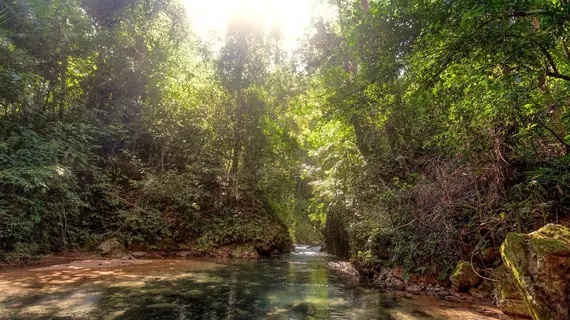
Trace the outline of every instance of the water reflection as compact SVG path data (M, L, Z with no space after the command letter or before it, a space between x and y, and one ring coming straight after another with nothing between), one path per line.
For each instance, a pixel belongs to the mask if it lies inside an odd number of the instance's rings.
M410 301L405 308L391 296L367 289L327 268L326 262L333 258L318 252L318 248L303 247L287 257L257 261L158 261L149 264L110 269L75 270L27 273L12 277L8 274L0 274L0 290L5 289L6 297L0 297L0 318L5 319L205 319L210 320L231 319L428 319L430 315L417 309Z

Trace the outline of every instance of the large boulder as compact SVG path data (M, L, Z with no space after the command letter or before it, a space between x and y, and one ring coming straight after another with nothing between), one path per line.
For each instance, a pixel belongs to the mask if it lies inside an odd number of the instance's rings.
M518 289L521 293L533 319L540 320L566 320L570 318L570 229L561 225L549 224L539 230L529 234L509 233L501 247L501 252L504 263L512 275Z
M503 264L494 271L494 276L498 281L495 282L493 294L494 294L494 300L497 305L504 314L511 316L523 318L531 318L530 313L521 294L514 283L508 269Z
M471 263L466 261L458 261L457 265L455 270L450 277L453 289L464 292L469 291L470 287L475 287L483 280L475 272Z
M98 248L100 253L104 256L118 257L122 257L125 255L126 251L124 246L115 238L111 238L101 243Z

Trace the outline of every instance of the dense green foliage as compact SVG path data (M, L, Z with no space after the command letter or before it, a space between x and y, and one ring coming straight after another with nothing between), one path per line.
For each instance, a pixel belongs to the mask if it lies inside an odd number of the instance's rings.
M282 78L291 81L292 74L275 62L272 38L254 25L237 22L225 38L221 55L215 56L192 34L181 5L176 1L151 0L129 1L30 1L1 2L0 47L1 53L0 74L1 109L0 127L0 252L37 253L96 246L104 238L119 237L124 243L154 249L206 251L224 245L245 245L251 247L269 243L286 229L283 220L302 216L307 207L292 201L301 181L290 171L297 164L288 156L296 152L296 146L283 142L290 138L280 127L279 110L284 107ZM314 230L304 235L314 242Z
M0 3L0 105L0 250L8 252L41 252L91 246L108 237L120 237L124 242L159 249L206 249L231 244L255 244L258 239L269 240L287 226L294 241L318 242L321 230L327 250L356 259L365 270L388 264L403 266L406 271L446 276L456 260L471 260L479 267L490 267L498 260L493 252L510 230L529 231L551 221L564 221L568 214L570 140L567 133L570 80L570 50L568 46L570 7L562 0L505 0L337 0L328 2L338 11L334 20L316 20L293 55L283 49L278 30L266 31L251 18L234 17L218 51L207 46L193 35L177 0L83 1L18 0Z
M480 267L490 267L499 260L494 250L509 230L531 231L549 221L560 221L568 215L568 119L567 115L570 57L567 45L570 8L564 1L518 1L514 0L462 1L340 1L335 2L339 9L338 21L318 23L305 49L305 62L315 79L313 99L320 102L319 129L312 132L320 142L313 153L322 166L313 176L315 208L328 208L325 229L326 241L332 251L356 258L364 269L385 265L401 265L410 272L426 272L444 276L458 259L471 259Z

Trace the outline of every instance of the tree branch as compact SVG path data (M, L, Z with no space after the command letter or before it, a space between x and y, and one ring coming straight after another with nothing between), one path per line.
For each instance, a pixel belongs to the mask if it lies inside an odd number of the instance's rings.
M565 80L570 82L570 76L561 74L558 70L555 63L554 59L550 53L542 46L541 45L541 50L544 54L545 55L552 70L547 72L546 75L552 77Z
M563 36L562 41L562 45L565 56L567 60L570 60L570 52L567 45L565 38Z
M550 128L543 123L542 122L538 122L541 126L551 133L559 142L565 146L567 150L570 150L570 145L564 142L562 138L557 135L559 134L556 133Z
M570 81L570 77L569 75L565 75L561 74L556 71L557 72L547 72L546 75L550 77L561 79L568 81Z
M520 17L524 17L541 15L549 13L545 10L532 10L518 9L520 10L515 10L509 13L508 12L509 17L514 17L512 18Z
M547 50L542 46L541 45L541 49L545 55L552 69L553 73L558 74L560 73L558 71L556 65L553 58Z

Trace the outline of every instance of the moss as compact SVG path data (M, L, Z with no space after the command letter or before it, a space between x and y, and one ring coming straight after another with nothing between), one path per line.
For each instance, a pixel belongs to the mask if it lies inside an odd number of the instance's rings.
M505 265L511 270L513 275L518 282L520 279L520 275L526 267L528 263L525 258L526 254L526 241L528 236L526 235L515 233L508 233L506 237L504 242L501 247L501 252Z
M565 243L560 240L553 239L539 238L531 238L528 243L533 246L535 250L539 255L543 256L552 254L557 255L555 254L567 253L570 251L570 247Z
M566 243L570 243L570 228L565 227L561 225L553 224L548 224L536 232L531 233L530 236L535 237L547 238L551 238L562 241Z
M460 260L457 265L453 273L450 278L450 280L453 286L460 291L468 291L471 287L475 287L480 283L481 279L474 271L471 263L466 261Z
M461 276L464 272L465 274L465 270L471 270L472 266L471 263L466 261L460 260L457 264L457 266L452 275L450 276L455 277Z
M548 225L530 234L523 234L509 233L501 247L501 252L505 266L509 268L513 277L518 290L522 295L533 319L567 319L567 314L565 307L560 308L554 307L568 305L563 285L565 277L564 273L570 265L568 260L561 261L559 256L567 256L570 252L570 228L558 225ZM499 287L499 298L507 298L507 287Z

